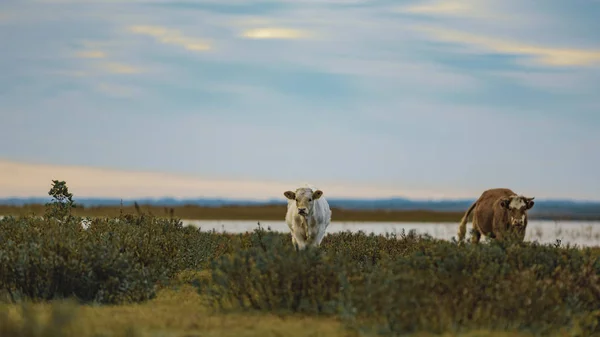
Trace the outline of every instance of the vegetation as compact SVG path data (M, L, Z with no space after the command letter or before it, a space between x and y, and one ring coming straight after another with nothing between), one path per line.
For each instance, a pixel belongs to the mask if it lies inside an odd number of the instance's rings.
M189 220L240 220L263 221L282 221L285 215L286 205L267 205L245 206L238 205L216 206L212 207L192 205L169 207L142 204L137 206L144 212L159 217L170 217L174 214L179 218ZM336 221L369 222L445 222L458 223L465 212L418 210L362 210L331 207ZM87 217L118 217L121 213L133 215L137 214L136 206L93 206L74 205L71 212L74 216ZM46 207L41 204L28 204L22 206L0 205L0 216L16 216L35 215L40 216L44 215ZM580 213L571 213L541 214L534 212L530 216L530 220L556 220L565 221L570 220L599 221L600 217L594 214Z
M241 220L264 221L275 220L280 221L285 217L286 205L231 206L205 207L193 205L179 206L170 208L148 205L138 205L143 212L160 217L170 217L172 212L182 219L197 220ZM441 212L414 210L406 211L356 210L355 210L332 208L336 221L391 221L414 222L459 222L463 214L462 212ZM78 205L71 210L74 215L84 217L117 217L121 213L135 215L137 211L135 206L126 206L122 207L108 206L85 207ZM40 204L28 204L30 205L18 206L0 205L0 215L11 215L15 216L32 215L44 216L45 206Z
M156 217L142 212L95 218L86 230L81 227L81 218L74 214L73 201L64 182L55 181L50 195L55 199L46 206L45 217L10 216L0 220L0 300L0 336L306 336L446 335L483 336L585 336L600 335L600 249L526 243L486 241L478 245L439 240L413 233L383 236L346 232L327 235L320 249L294 251L288 234L276 233L260 227L247 234L222 234L186 227L175 217Z

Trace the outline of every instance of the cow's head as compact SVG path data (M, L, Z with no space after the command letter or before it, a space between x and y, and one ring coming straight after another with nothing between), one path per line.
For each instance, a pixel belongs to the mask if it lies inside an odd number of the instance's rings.
M514 195L500 199L500 206L508 211L509 219L509 224L512 226L518 228L525 225L525 219L527 211L534 206L534 197L527 197Z
M311 214L314 203L314 201L320 198L324 193L320 190L315 190L314 192L309 188L298 188L295 192L289 191L284 192L284 195L287 199L296 201L295 202L298 210L298 214L304 216Z

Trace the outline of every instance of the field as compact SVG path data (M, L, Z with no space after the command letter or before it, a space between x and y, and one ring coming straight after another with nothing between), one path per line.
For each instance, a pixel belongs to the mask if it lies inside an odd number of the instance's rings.
M402 335L427 336L589 336L600 335L600 248L581 248L551 244L486 242L475 245L410 234L391 236L344 232L327 235L321 248L298 252L292 248L289 235L258 228L252 233L230 234L203 231L185 226L176 217L157 217L140 210L136 213L97 217L86 231L81 227L79 218L71 213L72 200L65 185L57 184L51 192L55 200L44 209L44 217L8 216L0 221L0 336L28 337L97 336L394 336Z
M174 215L182 219L199 220L214 220L218 219L239 220L280 220L285 217L286 205L242 206L202 207L193 205L169 208L145 205L140 205L140 211L158 216L169 216L172 208ZM450 212L408 211L372 211L364 210L360 211L332 208L336 220L343 221L408 221L431 222L459 222L464 213ZM137 210L132 206L117 207L111 206L98 206L100 207L73 208L73 215L87 217L115 217L122 213L127 214L136 214ZM35 204L20 207L14 206L0 205L0 215L44 215L45 205Z
M207 207L192 205L169 207L163 207L141 204L138 209L146 213L161 217L168 217L172 214L178 218L192 220L245 220L258 221L281 220L285 217L286 205L229 206ZM332 207L335 221L372 222L415 222L458 223L465 212L452 212L421 210L356 210ZM72 215L86 217L115 217L121 214L135 214L139 211L133 206L116 207L112 206L104 206L88 207L76 206L72 211ZM30 204L23 206L0 205L0 216L13 215L43 215L45 211L45 206L41 204ZM558 214L550 215L530 215L531 220L574 220L599 221L600 217L596 216L580 214Z

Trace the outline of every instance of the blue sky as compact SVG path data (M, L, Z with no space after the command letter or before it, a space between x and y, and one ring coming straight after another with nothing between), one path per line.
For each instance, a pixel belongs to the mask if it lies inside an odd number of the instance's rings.
M476 197L484 189L503 186L539 198L600 199L600 132L600 1L464 0L429 1L303 0L211 0L207 1L115 0L4 0L0 6L0 135L0 195L46 195L50 177L74 182L76 195L188 196L281 197L282 189L307 181L336 196Z

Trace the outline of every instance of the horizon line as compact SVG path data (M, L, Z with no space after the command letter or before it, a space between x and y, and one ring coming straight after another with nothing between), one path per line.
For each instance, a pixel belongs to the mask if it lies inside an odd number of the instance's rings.
M82 196L76 197L74 194L73 199L76 204L78 200L91 201L99 200L112 201L132 202L143 201L153 201L157 202L161 200L172 200L177 202L194 201L225 201L233 204L237 202L242 203L250 202L253 203L270 203L277 202L284 203L288 202L283 198L254 199L250 198L211 197L192 197L150 196L145 196L133 198L125 198L105 196ZM346 197L333 197L327 198L331 201L346 201L363 202L380 201L401 200L411 202L471 202L477 199L477 197L453 198L433 198L429 199L404 197L401 196L395 197L374 197L370 198ZM540 202L561 202L584 203L600 203L600 200L586 199L562 198L536 198L535 201ZM0 196L0 201L13 200L17 200L21 201L35 199L46 199L50 200L51 196Z

